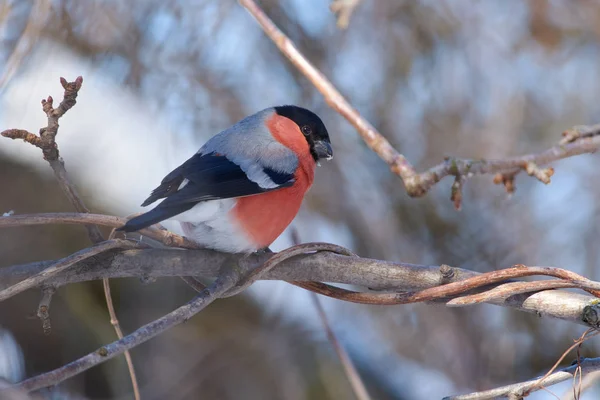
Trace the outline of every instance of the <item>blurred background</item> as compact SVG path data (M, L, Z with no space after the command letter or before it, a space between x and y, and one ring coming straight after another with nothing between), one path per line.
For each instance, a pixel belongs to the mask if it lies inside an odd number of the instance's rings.
M443 263L484 272L518 263L563 267L599 280L599 235L600 157L585 155L555 163L556 173L549 187L521 173L515 194L510 197L487 176L470 179L464 191L463 210L457 213L449 200L451 180L442 181L423 199L408 198L399 179L362 141L350 125L326 105L321 95L277 50L246 11L233 0L131 0L0 0L0 129L21 128L36 132L46 123L39 101L45 97L63 98L59 78L85 77L77 105L62 119L57 142L72 177L92 211L124 216L140 210L139 204L170 169L189 157L206 139L245 116L272 105L295 104L310 108L322 117L332 137L336 158L318 169L316 180L294 225L303 241L326 241L346 246L365 257L433 265ZM559 141L561 131L574 125L600 122L600 1L505 0L440 2L363 0L353 13L348 30L340 30L326 0L264 0L259 3L275 22L381 133L421 171L446 157L499 158L544 150ZM347 379L318 318L309 293L279 282L259 282L243 295L218 301L192 320L132 350L143 399L353 399ZM457 393L490 388L544 374L584 328L489 305L452 310L438 305L375 307L322 299L334 330L350 354L374 399L434 399ZM100 281L60 288L51 302L52 334L44 337L40 321L32 317L42 294L33 290L0 303L0 324L5 331L0 353L7 379L17 380L53 369L114 340ZM0 212L25 213L71 211L38 148L6 139L0 141ZM133 279L111 280L117 315L126 334L191 299L194 294L180 279L164 279L148 284ZM0 266L63 257L90 244L82 227L64 225L0 230ZM61 384L58 398L121 399L133 398L124 357L118 357ZM598 340L583 344L582 356L597 356ZM278 250L292 244L288 231L271 248ZM570 389L571 382L550 388L559 396ZM581 399L600 398L597 386ZM530 399L553 398L548 392L540 391Z

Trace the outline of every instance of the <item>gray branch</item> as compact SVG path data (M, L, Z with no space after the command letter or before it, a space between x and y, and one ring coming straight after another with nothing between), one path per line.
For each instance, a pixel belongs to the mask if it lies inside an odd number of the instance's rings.
M321 253L298 256L283 262L260 278L262 279L292 281L316 281L356 285L376 290L411 291L424 289L462 280L477 275L474 271L453 267L449 274L448 267L418 265L344 256L326 252ZM236 265L240 256L208 250L145 249L141 250L110 251L76 263L66 270L50 278L43 284L58 287L72 283L110 278L150 278L184 276L193 276L201 278L216 278L222 269ZM596 305L592 296L557 290L548 290L530 294L522 294L492 299L489 303L585 325L596 327L600 324L600 307ZM0 268L0 290L39 273L57 261L45 261ZM255 267L263 264L271 255L252 255L247 261Z

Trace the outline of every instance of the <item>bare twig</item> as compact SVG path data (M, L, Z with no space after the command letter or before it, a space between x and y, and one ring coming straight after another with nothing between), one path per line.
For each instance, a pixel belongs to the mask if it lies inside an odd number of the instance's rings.
M50 163L59 184L66 196L77 211L83 213L89 213L89 209L85 205L74 186L68 178L64 162L60 157L56 140L59 125L58 120L70 109L76 104L76 99L83 82L81 75L73 82L68 82L61 76L60 81L64 89L64 97L57 108L53 108L53 100L51 96L41 102L43 110L47 117L47 127L40 129L40 137L23 130L11 130L3 132L2 135L13 139L21 139L41 149L46 160ZM109 278L104 278L103 283L106 301L110 316L110 320L119 338L123 339L123 335L117 319L110 292ZM38 315L42 321L45 334L50 334L50 319L48 313L52 292L46 292L38 309ZM130 352L126 349L125 356L132 383L135 400L140 400L140 393ZM85 225L92 243L99 243L103 241L102 234L97 225ZM115 229L110 234L109 239L114 239Z
M562 288L582 288L579 284L563 280L550 280L546 281L524 282L513 282L500 285L484 292L455 298L447 302L446 305L455 307L459 307L488 302L494 299L503 298L523 293L530 293L538 291Z
M84 204L77 192L74 186L69 179L64 165L64 161L59 156L59 152L56 141L59 125L58 121L62 116L76 104L76 99L84 79L80 76L73 82L67 82L64 78L60 77L60 82L64 89L64 95L62 100L57 108L53 108L53 98L49 95L47 99L42 100L42 108L47 117L47 126L40 129L40 135L38 136L25 130L15 129L6 130L0 133L2 136L13 139L21 139L41 149L44 157L48 161L61 188L77 212L84 213L89 213L89 209ZM104 240L98 226L90 225L85 225L89 236L93 243L98 243Z
M113 326L117 335L120 340L124 337L118 320L116 314L113 303L111 294L110 289L109 279L103 279L103 285L107 306L109 312L111 325ZM136 375L131 355L128 349L124 351L124 354L132 383L134 398L137 400L141 399Z
M493 399L513 396L515 398L521 399L533 392L547 387L573 378L575 374L580 373L582 374L600 371L600 358L581 359L580 363L554 372L557 366L572 349L578 346L584 341L600 333L597 331L589 335L585 336L585 334L573 345L567 350L563 354L550 371L542 377L489 390L462 395L445 397L443 400L478 400Z
M197 292L200 292L206 288L206 286L196 278L192 276L181 276L181 279L193 289Z
M49 335L51 332L51 322L49 313L51 300L52 296L55 292L55 288L51 286L43 286L42 289L42 297L38 306L37 315L40 319L42 323L44 334Z
M481 400L502 398L514 393L524 393L537 384L538 379L533 379L528 381L509 385L489 390L462 395L445 397L443 400ZM578 368L577 364L555 372L548 376L544 381L544 388L570 379L572 379ZM600 371L600 358L590 358L581 360L581 373L585 374L593 372ZM538 387L534 390L539 390L543 387ZM523 398L522 396L515 398Z
M514 191L514 176L528 164L543 165L565 158L581 154L595 152L600 146L600 125L575 127L570 130L578 132L568 136L569 140L542 152L499 160L478 160L450 158L422 173L417 173L405 156L401 154L366 120L361 116L322 73L302 55L292 42L259 7L254 0L239 0L240 4L254 17L266 34L297 69L309 79L325 98L327 104L349 121L356 129L367 145L387 163L393 172L401 177L408 195L417 197L425 195L437 182L446 177L467 178L479 174L497 174L493 181L503 183L509 192ZM460 192L456 191L452 197L456 205Z
M51 266L45 269L37 274L26 279L10 287L0 291L0 302L26 290L41 285L47 280L70 267L85 259L109 250L118 248L123 249L140 247L132 242L121 240L109 240L79 251L58 261Z
M123 339L123 334L115 310L111 293L109 278L103 278L103 286L108 312L109 310L110 322L117 335L118 339ZM135 400L140 400L141 398L136 374L131 355L129 350L125 350L124 355L128 368L133 390ZM109 236L109 240L113 239L116 231L114 227Z
M583 333L579 338L575 340L573 345L572 345L566 350L563 353L555 363L546 374L539 379L536 383L529 388L522 390L516 393L523 396L529 395L532 392L543 386L542 384L545 383L547 378L557 369L560 364L564 359L573 349L577 348L577 369L575 370L575 374L581 374L581 365L580 348L582 343L599 334L600 334L600 331L590 328Z
M365 386L351 359L341 344L332 328L318 296L314 293L309 293L313 301L318 314L327 334L328 339L332 345L338 357L355 395L358 400L369 400L370 398ZM296 245L300 245L301 242L298 230L294 226L291 231L292 242ZM352 252L351 257L356 257Z
M13 215L5 217L0 217L0 228L49 224L92 224L116 228L126 224L126 219L119 217L106 215L82 213L47 213L43 214L33 214ZM197 244L183 237L167 231L151 227L139 231L139 233L159 241L167 246L173 246L192 249L199 248Z
M344 369L345 373L349 380L355 395L358 400L370 400L370 396L361 378L348 354L337 338L331 327L321 303L317 295L313 293L310 293L322 323L326 331L329 340L332 344Z
M337 27L341 29L346 29L349 24L351 16L357 6L360 4L361 0L333 0L330 5L330 9L333 13L337 15Z
M596 384L597 384L600 379L600 369L596 371L590 372L582 378L578 386L579 390L579 393L582 393ZM572 390L570 390L565 392L561 398L561 400L577 400L576 393Z
M152 322L141 327L124 338L104 346L89 354L52 371L30 378L13 386L14 389L20 389L28 391L32 391L57 384L94 366L104 362L140 344L181 323L186 321L199 312L212 302L223 295L226 291L234 286L240 277L236 269L230 269L222 275L208 288L204 290L191 301L166 315Z

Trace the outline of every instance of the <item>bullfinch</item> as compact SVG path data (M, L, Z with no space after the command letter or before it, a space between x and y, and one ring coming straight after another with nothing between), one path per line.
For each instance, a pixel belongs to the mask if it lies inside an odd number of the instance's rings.
M330 160L333 156L329 135L323 121L313 112L297 106L286 105L269 108L247 117L213 137L201 147L197 153L167 175L141 206L146 206L160 199L165 199L151 210L128 221L120 230L128 232L139 230L167 219L180 221L185 236L204 247L232 253L248 253L267 248L285 229L297 214L304 196L313 183L315 168L321 159Z

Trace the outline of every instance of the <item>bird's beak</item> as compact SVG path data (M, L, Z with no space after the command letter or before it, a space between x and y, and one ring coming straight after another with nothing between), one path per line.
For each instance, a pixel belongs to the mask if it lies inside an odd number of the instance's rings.
M315 142L314 147L316 153L319 159L323 159L330 160L333 158L333 151L331 145L328 141L322 140Z

